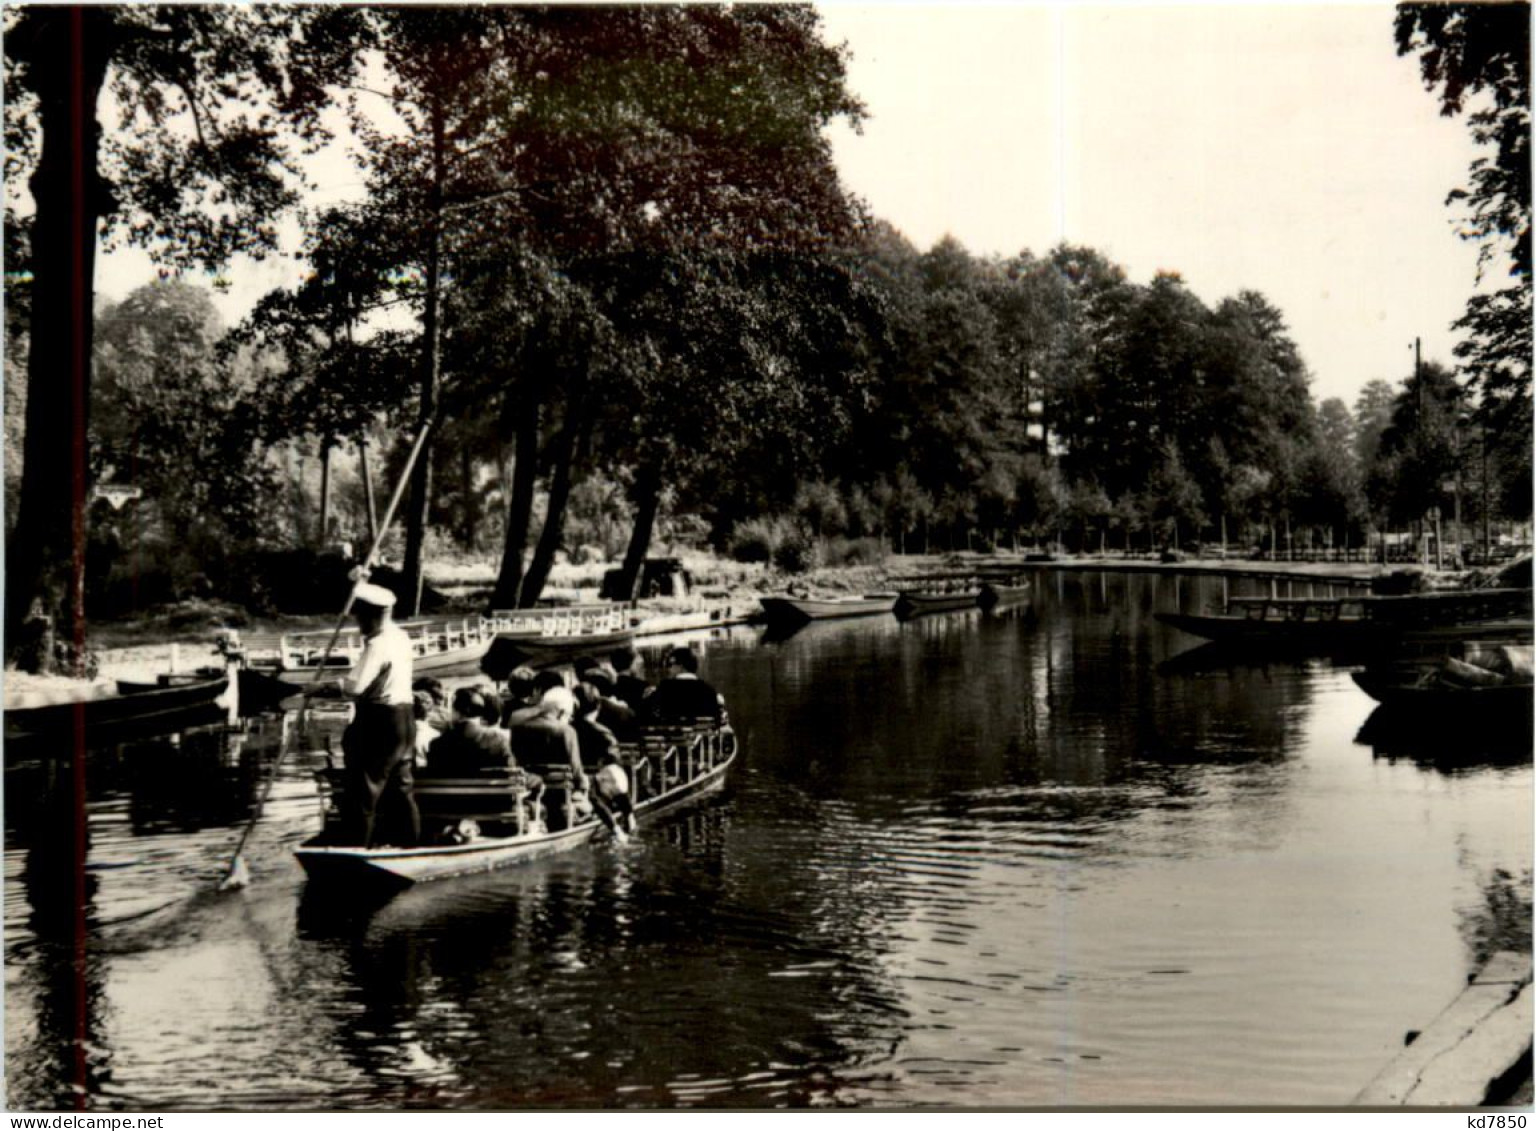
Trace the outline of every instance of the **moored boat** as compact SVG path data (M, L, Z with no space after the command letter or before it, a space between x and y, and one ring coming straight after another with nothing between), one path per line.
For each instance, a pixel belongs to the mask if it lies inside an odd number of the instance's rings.
M764 618L769 624L786 626L810 621L882 614L892 612L899 598L896 593L877 594L855 596L823 597L770 596L760 598Z
M172 728L180 719L223 711L221 699L229 689L229 675L222 673L148 683L127 681L91 685L55 693L29 692L7 696L4 717L6 741L45 737L71 738L81 727L88 741L96 734L121 728L164 725Z
M1465 641L1437 656L1401 659L1396 662L1372 666L1352 674L1355 684L1384 706L1400 710L1446 713L1461 725L1472 727L1488 722L1488 711L1519 711L1528 716L1531 712L1533 684L1532 649L1530 645L1490 645Z
M627 605L604 604L595 606L574 606L562 609L539 609L492 613L489 619L498 627L481 663L481 670L495 679L503 679L518 665L544 666L568 661L582 655L597 655L634 642L636 632L632 612Z
M989 610L1014 604L1027 598L1030 588L1030 583L1027 579L1005 578L983 580L977 602L982 609Z
M246 634L237 641L251 670L289 682L301 684L341 676L355 664L363 649L363 636L354 626L342 629L322 669L321 665L333 630L310 630L278 634ZM501 624L493 617L470 617L404 620L397 623L412 642L414 675L472 666L485 655Z
M1320 652L1379 649L1404 641L1483 639L1519 640L1530 636L1532 623L1531 589L1446 591L1399 596L1368 596L1337 598L1232 598L1225 612L1203 614L1159 612L1154 615L1162 623L1207 639L1247 644L1301 647Z
M917 616L940 612L976 608L980 597L980 590L975 587L951 592L931 592L916 590L903 590L899 595L894 607L895 615L901 619L909 619Z
M548 831L529 815L536 795L530 791L528 776L514 770L474 779L419 778L415 792L425 835L444 828L455 831L453 839L415 847L360 847L326 843L324 833L294 851L311 883L401 888L420 882L510 867L585 844L606 827L595 813L571 820L563 827ZM721 790L739 749L732 729L713 725L648 728L640 744L625 750L622 760L628 772L636 819L650 819ZM322 788L327 792L334 821L340 779L338 771L321 771ZM466 821L506 830L504 835L463 835ZM547 774L541 790L556 783Z

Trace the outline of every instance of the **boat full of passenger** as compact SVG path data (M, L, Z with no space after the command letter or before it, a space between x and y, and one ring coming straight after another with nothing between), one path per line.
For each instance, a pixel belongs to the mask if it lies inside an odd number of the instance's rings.
M487 771L473 778L419 778L414 792L427 844L405 847L331 844L342 818L345 782L341 770L329 767L317 772L326 806L326 825L321 834L297 848L295 854L310 883L345 889L355 886L401 888L420 882L505 868L585 845L608 828L596 811L582 814L572 804L568 781L557 773L545 772L541 781L518 769ZM621 747L620 763L628 773L635 818L649 820L720 791L739 748L733 729L707 719L692 723L643 727L638 741ZM541 797L560 796L560 803L546 806Z

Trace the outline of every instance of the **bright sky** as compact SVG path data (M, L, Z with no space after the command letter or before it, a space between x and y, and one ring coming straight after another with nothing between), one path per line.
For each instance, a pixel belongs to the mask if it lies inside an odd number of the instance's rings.
M1316 396L1353 398L1371 378L1399 379L1411 372L1414 336L1423 338L1424 357L1452 363L1453 322L1474 285L1476 248L1457 238L1445 194L1463 182L1474 152L1463 120L1442 119L1412 60L1395 56L1391 5L968 5L823 3L828 38L851 48L850 86L871 112L861 137L843 129L833 139L846 184L922 249L949 233L976 254L1043 253L1062 239L1098 248L1144 283L1159 269L1175 269L1207 304L1247 288L1262 292L1283 311L1313 376Z
M846 185L922 249L950 233L975 254L1044 253L1062 239L1098 248L1144 283L1159 269L1174 269L1210 305L1242 289L1258 289L1283 311L1314 378L1317 398L1354 396L1373 377L1397 382L1411 371L1415 335L1427 358L1452 362L1450 323L1460 314L1475 278L1475 247L1458 239L1445 195L1463 182L1474 152L1463 121L1440 118L1436 101L1419 84L1416 61L1395 56L1391 4L1223 3L1196 5L822 4L828 39L847 42L853 54L848 82L871 112L861 136L839 127L833 144ZM233 266L220 308L233 321L270 287L297 283L303 267L291 259ZM104 257L98 286L118 299L153 274L142 254ZM340 167L327 195L334 199L355 188L356 173Z

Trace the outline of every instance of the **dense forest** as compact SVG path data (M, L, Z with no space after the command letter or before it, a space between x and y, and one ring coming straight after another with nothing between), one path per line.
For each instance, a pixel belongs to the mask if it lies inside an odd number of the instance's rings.
M261 598L253 562L299 548L364 544L418 432L430 429L392 550L407 605L419 594L425 559L453 551L500 562L494 604L532 604L560 553L622 561L630 588L657 537L797 569L893 552L1063 543L1068 549L1343 546L1444 513L1469 525L1530 517L1528 186L1489 183L1488 171L1528 160L1498 147L1529 128L1524 52L1469 49L1509 30L1423 14L1463 8L1400 8L1398 48L1438 60L1424 75L1450 114L1482 91L1469 124L1495 151L1456 200L1476 211L1490 192L1524 210L1486 219L1480 238L1504 248L1516 295L1471 300L1456 369L1428 361L1345 402L1316 402L1283 311L1254 290L1207 305L1172 271L1140 284L1100 251L1077 245L978 257L951 239L920 250L841 187L824 128L864 113L812 9L797 6L340 9L144 8L11 9L7 17L7 185L31 187L32 212L7 193L6 477L10 627L52 610L61 623L192 594ZM299 216L310 274L302 286L269 294L240 325L221 326L210 296L175 271L275 249L283 211ZM93 306L62 280L101 227L107 239L154 248L167 270L120 302ZM304 208L302 154L349 132L364 190L357 203ZM58 137L84 128L95 166L59 168ZM86 483L141 487L122 510L87 495ZM62 64L84 67L84 84L59 82Z

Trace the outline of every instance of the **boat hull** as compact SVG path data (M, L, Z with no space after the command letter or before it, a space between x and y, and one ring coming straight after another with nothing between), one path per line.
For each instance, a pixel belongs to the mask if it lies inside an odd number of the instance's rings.
M898 599L896 595L840 599L823 599L780 597L760 597L763 614L769 624L798 624L816 620L838 619L892 613Z
M44 737L71 736L82 726L88 740L102 733L131 728L138 730L160 726L171 729L184 720L219 713L218 701L228 688L228 676L220 676L165 686L137 684L125 681L119 685L119 693L93 698L9 709L5 711L5 736L7 741Z
M347 886L362 885L400 889L425 881L498 870L577 848L591 840L604 826L595 818L590 818L569 829L505 838L490 838L465 844L404 848L369 848L307 844L296 849L296 856L310 882ZM653 817L710 796L723 788L726 775L736 756L734 751L704 774L635 805L636 817Z
M1015 585L995 584L988 582L982 586L977 602L982 609L988 610L1017 603L1027 598L1030 588L1028 583Z
M1490 711L1530 714L1533 706L1533 685L1526 683L1480 687L1424 686L1395 674L1367 671L1352 673L1353 681L1371 698L1395 711L1450 712L1463 722L1470 720L1484 721Z
M1421 623L1398 624L1363 617L1332 620L1283 620L1219 614L1196 614L1157 612L1156 620L1182 631L1214 641L1331 651L1335 650L1356 652L1383 649L1402 643L1428 644L1437 641L1500 640L1529 641L1533 627L1530 618L1436 625Z
M622 646L632 645L636 635L632 627L623 630L565 635L548 635L514 632L497 634L481 662L481 670L496 679L504 679L518 665L545 666L568 661L582 655L597 656Z
M980 597L980 590L968 590L956 593L938 594L911 592L902 592L895 603L894 610L896 616L903 620L934 613L976 608Z
M487 653L489 646L489 642L413 657L413 675L475 667ZM306 685L321 679L338 679L346 675L351 664L333 664L322 669L318 666L274 669L263 669L262 673L276 679L294 684Z

